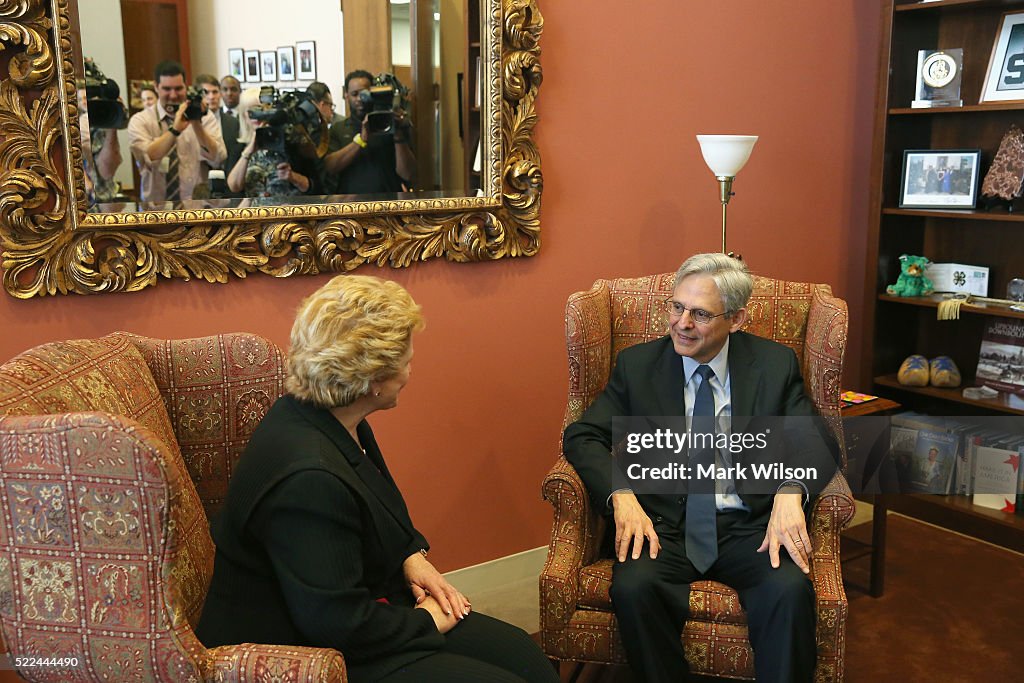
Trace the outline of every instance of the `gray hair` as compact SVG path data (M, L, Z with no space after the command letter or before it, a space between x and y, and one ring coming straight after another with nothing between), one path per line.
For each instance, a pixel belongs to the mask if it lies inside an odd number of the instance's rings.
M730 315L745 307L751 295L753 287L753 279L745 263L738 259L722 253L703 253L693 255L684 262L677 271L673 286L673 290L686 278L692 275L707 275L712 278L719 290L726 313Z

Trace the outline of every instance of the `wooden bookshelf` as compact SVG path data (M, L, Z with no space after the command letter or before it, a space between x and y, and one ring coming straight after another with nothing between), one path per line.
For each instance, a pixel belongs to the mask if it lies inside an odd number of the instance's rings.
M905 150L980 149L983 178L1006 131L1024 116L1023 102L979 103L994 43L1005 12L1024 10L1024 0L943 0L925 3L908 0L887 0L883 3L882 42L875 115L875 134L870 181L871 197L867 235L866 264L864 367L858 383L864 391L898 401L906 408L943 416L1002 416L1013 421L1024 415L1024 399L1006 392L991 400L964 399L961 389L901 386L895 375L904 358L917 352L929 358L946 354L955 360L968 386L976 370L982 336L991 318L1024 320L1024 313L1005 306L977 303L961 305L958 321L938 321L936 311L942 296L903 298L886 295L886 286L897 281L900 254L924 255L934 262L955 262L989 267L989 295L1002 298L1010 279L1024 276L1021 236L1024 214L1004 210L903 209L898 207ZM882 504L899 512L1024 553L1024 518L972 505L969 497L889 495ZM912 108L919 49L964 49L961 90L962 107Z

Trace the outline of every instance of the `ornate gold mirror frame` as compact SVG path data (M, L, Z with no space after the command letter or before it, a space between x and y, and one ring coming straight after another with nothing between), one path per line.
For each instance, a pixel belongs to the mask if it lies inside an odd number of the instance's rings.
M535 101L542 79L539 44L544 22L534 0L485 0L481 51L487 75L484 90L484 197L469 197L108 214L86 213L75 74L71 47L68 0L0 0L0 235L4 288L15 298L58 294L137 291L157 283L158 277L223 281L257 271L277 277L352 270L365 263L401 267L439 256L458 263L534 255L539 249L539 214L542 183L539 154L534 143Z

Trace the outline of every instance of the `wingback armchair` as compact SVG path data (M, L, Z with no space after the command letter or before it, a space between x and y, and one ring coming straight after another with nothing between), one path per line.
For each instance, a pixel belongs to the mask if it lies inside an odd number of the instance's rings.
M254 335L230 334L176 341L149 339L120 332L101 338L48 343L25 352L0 366L0 626L5 647L15 655L76 660L71 667L22 668L18 674L29 680L96 681L346 681L341 653L328 649L252 644L205 649L194 634L212 574L214 553L208 522L224 500L232 469L256 425L283 390L284 358L275 344Z
M614 663L626 662L609 596L613 562L610 553L601 554L606 520L594 511L580 478L564 457L560 457L543 482L543 494L555 510L547 559L540 578L541 645L548 657L564 661ZM668 331L663 301L671 296L674 272L632 279L598 280L589 291L572 294L566 307L566 333L569 362L569 392L563 427L576 420L604 388L618 352L629 346L658 338ZM745 331L789 345L799 358L808 393L838 439L845 463L845 448L839 415L840 380L849 318L845 302L832 296L829 285L789 282L756 277ZM851 492L841 474L836 475L815 502L809 531L813 545L812 575L817 604L817 661L816 682L842 681L847 601L841 581L838 534L854 514ZM685 655L694 674L753 680L753 652L749 642L745 616L735 591L719 582L703 581L692 584L690 596L690 617L681 633Z

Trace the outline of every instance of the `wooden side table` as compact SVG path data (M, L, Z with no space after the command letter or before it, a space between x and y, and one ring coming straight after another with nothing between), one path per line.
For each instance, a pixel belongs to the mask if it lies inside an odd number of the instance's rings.
M886 498L883 494L855 494L855 499L870 503L873 507L872 530L870 543L865 543L844 534L842 541L843 546L855 546L840 555L842 563L870 555L869 594L873 597L881 597L884 591L887 514ZM863 403L845 406L841 410L842 418L890 414L900 408L900 403L880 397L874 400Z

